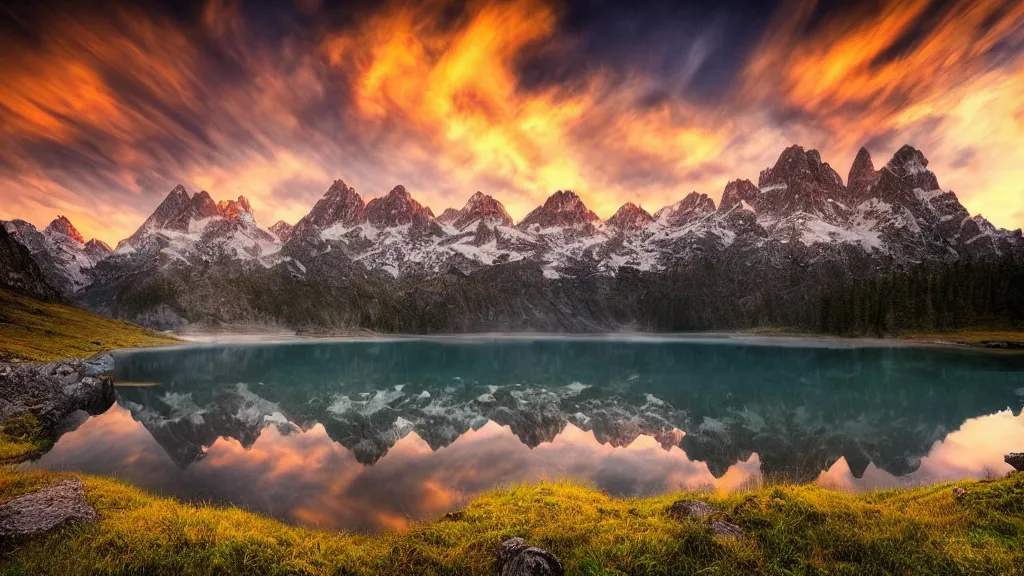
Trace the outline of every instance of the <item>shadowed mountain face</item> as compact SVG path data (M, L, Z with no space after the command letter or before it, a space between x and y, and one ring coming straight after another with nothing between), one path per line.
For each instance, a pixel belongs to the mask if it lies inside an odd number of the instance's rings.
M753 453L759 454L763 475L811 481L843 456L858 478L869 463L899 477L915 470L932 445L968 419L1009 408L1019 412L1024 381L1024 359L940 350L901 348L803 348L672 341L630 343L593 340L502 341L476 344L458 340L330 343L195 348L175 351L129 353L118 359L116 380L152 382L158 386L119 389L119 404L148 429L176 463L184 467L200 458L217 437L232 438L249 447L269 425L286 434L321 424L332 439L354 452L357 461L373 465L399 440L413 431L435 451L490 422L508 427L521 443L531 448L553 441L569 424L614 447L628 446L641 435L653 437L664 448L681 447L691 459L705 462L716 478Z

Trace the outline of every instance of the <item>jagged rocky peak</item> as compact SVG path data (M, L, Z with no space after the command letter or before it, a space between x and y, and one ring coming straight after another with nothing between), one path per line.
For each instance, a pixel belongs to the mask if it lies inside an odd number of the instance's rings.
M180 184L174 187L143 225L140 231L147 229L165 229L186 232L191 220L211 217L217 214L216 205L205 191L191 197L185 188Z
M869 152L865 147L861 147L858 152L852 165L848 176L847 183L851 188L855 183L874 180L877 174L875 169Z
M784 150L774 166L767 168L760 173L758 185L762 188L804 180L810 180L831 186L842 186L841 176L826 163L822 161L820 154L816 149L806 150L798 145L792 145Z
M208 218L218 216L221 212L220 207L212 198L207 191L203 190L194 195L191 199L190 204L193 218Z
M236 200L221 201L217 203L217 213L221 216L229 220L244 221L251 224L256 224L255 217L249 202L245 197L240 195Z
M861 147L856 156L847 179L848 194L853 203L858 203L868 198L879 178L879 173L875 169L869 153L866 148Z
M654 214L654 219L665 226L680 226L693 221L707 214L714 212L716 208L713 200L705 194L700 194L694 191L676 203L662 208Z
M85 244L85 239L73 225L64 215L60 215L50 223L44 231L47 236L51 236L54 234L61 234L81 244Z
M188 231L191 221L218 217L255 225L255 220L250 203L243 195L234 200L215 202L209 193L203 190L190 197L184 186L178 185L173 189L145 223L143 228L150 228Z
M514 223L501 203L490 196L478 191L471 197L455 219L450 223L461 231L471 226L475 227L477 222L510 226Z
M421 205L410 195L402 185L398 185L385 196L374 199L367 203L365 211L366 220L376 228L390 228L405 225L425 225L434 220L433 214L429 208Z
M936 177L927 167L929 162L922 152L909 145L903 145L884 168L898 178L910 182L914 188L918 188L927 192L941 189Z
M453 208L446 208L442 213L436 220L440 223L444 225L449 225L453 223L459 216L461 212L460 210Z
M605 222L606 226L625 231L637 230L645 227L650 223L654 222L654 218L644 209L631 202L627 202L616 211L616 213Z
M570 190L559 190L547 199L544 205L533 210L519 223L519 227L528 227L536 224L541 228L563 227L592 224L601 220L593 211L588 209L578 195Z
M749 180L744 179L742 180L738 179L728 183L725 188L719 208L719 210L724 211L730 210L736 206L744 203L748 206L753 207L758 200L760 193L760 189Z
M112 248L104 242L97 239L92 239L85 243L84 248L85 253L91 258L97 261L108 256L113 253Z
M283 220L280 220L269 227L269 231L275 235L281 242L287 242L292 235L294 227Z
M300 235L310 229L326 228L335 225L340 225L347 228L355 226L365 221L365 203L353 188L347 186L344 181L339 179L334 182L306 216L298 222L292 231L292 235Z

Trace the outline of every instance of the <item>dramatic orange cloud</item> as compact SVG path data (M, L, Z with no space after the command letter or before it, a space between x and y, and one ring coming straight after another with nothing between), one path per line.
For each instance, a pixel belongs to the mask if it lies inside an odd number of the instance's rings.
M366 198L381 195L400 182L437 213L481 190L502 199L514 218L522 217L556 189L574 188L601 217L608 217L625 201L639 202L651 212L697 189L717 199L728 179L755 177L792 142L816 148L844 177L859 146L867 144L879 166L904 142L924 150L944 187L953 189L972 213L982 213L1004 228L1024 225L1024 59L1024 4L996 0L894 1L824 11L812 0L784 2L738 59L727 60L737 39L713 33L664 36L680 72L642 65L651 47L618 43L618 60L599 57L586 49L587 29L567 31L568 7L559 0L390 2L337 20L320 2L302 2L299 24L285 25L269 40L254 23L243 0L210 0L189 19L127 7L91 13L83 8L38 15L39 33L30 40L6 34L0 45L0 218L25 218L41 227L59 213L67 214L84 233L114 243L131 233L177 182L220 199L248 196L262 224L301 218L334 179L343 178ZM703 18L696 7L683 7L684 17ZM714 69L718 87L697 73Z

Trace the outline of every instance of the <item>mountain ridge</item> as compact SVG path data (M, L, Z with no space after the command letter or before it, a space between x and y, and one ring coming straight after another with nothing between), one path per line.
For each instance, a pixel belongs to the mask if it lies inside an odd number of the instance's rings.
M850 168L849 187L816 150L793 145L785 149L774 164L760 173L757 184L740 178L727 183L718 207L707 195L694 192L652 214L629 202L603 223L575 192L561 189L516 223L497 199L476 191L461 210L448 209L438 218L402 185L367 203L342 180L336 180L303 218L291 227L282 222L262 229L245 197L216 203L205 190L193 194L177 185L138 230L111 254L82 269L86 280L62 289L100 310L140 322L173 327L193 323L250 322L308 326L379 324L391 305L439 306L430 290L452 290L452 282L484 291L458 305L466 310L432 311L440 317L470 313L475 319L457 330L491 319L495 326L530 326L531 317L544 316L542 326L557 329L628 325L637 319L622 309L635 308L639 295L599 295L638 274L653 275L656 286L688 270L715 268L729 277L745 269L779 283L777 288L819 299L821 290L810 286L821 270L833 269L842 277L889 275L921 266L939 267L1007 259L1017 265L1024 259L1022 234L999 229L980 216L971 217L953 192L942 191L922 152L905 145L878 171L863 148ZM294 290L311 292L344 310L340 313L278 301ZM512 281L554 300L532 301L524 293L495 310L492 299L510 291ZM736 296L743 306L767 307L762 289L736 277L746 294ZM583 316L572 320L557 309L584 307ZM598 297L617 299L613 307L588 301ZM207 276L196 280L198 270L207 270ZM340 304L342 297L362 302Z

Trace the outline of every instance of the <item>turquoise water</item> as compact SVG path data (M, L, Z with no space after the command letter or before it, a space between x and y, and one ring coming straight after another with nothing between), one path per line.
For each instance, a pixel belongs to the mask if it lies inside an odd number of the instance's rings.
M1024 449L1024 356L936 348L755 345L730 340L492 339L453 338L438 340L385 340L201 346L119 353L114 377L119 385L116 404L100 416L76 419L50 452L32 466L114 475L151 490L186 499L233 503L296 523L363 530L394 528L456 508L477 492L505 484L549 478L575 478L617 495L642 495L682 489L736 490L776 478L856 490L1001 474L1010 469L1001 461L1004 452Z

